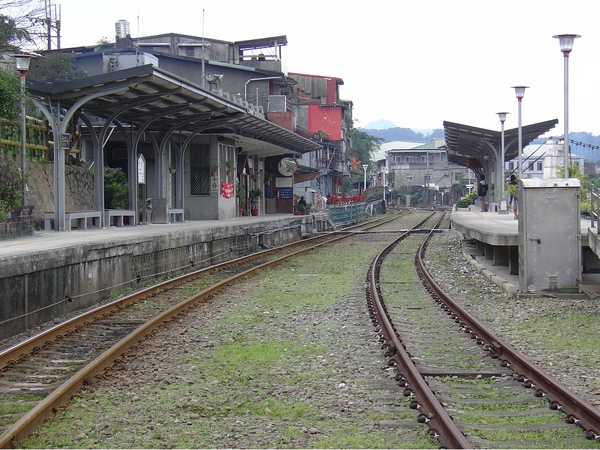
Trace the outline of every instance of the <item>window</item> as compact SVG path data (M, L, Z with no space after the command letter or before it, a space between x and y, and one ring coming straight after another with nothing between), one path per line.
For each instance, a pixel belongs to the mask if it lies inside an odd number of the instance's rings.
M406 181L408 182L412 182L413 180L413 175L411 173L407 173L409 174L406 174Z
M462 174L460 173L455 173L454 175L454 179L457 183L458 182L462 179Z
M426 156L421 156L421 163L425 163L426 161Z
M531 161L528 165L528 169L529 171L533 171L534 169L534 163L532 162Z
M430 175L425 175L424 178L424 182L427 186L430 183L431 177Z
M537 171L542 171L543 169L543 163L542 161L538 161L536 164L537 168Z
M219 174L222 181L229 182L233 182L235 179L235 175L234 171L235 167L235 149L233 145L219 143L218 147L219 157L219 164L220 170Z
M405 157L405 162L408 163L412 162L411 161L411 157L409 156L405 156L404 159Z
M189 46L185 48L185 56L190 57L195 57L195 49L193 46Z
M190 147L190 195L210 195L210 144L192 144Z

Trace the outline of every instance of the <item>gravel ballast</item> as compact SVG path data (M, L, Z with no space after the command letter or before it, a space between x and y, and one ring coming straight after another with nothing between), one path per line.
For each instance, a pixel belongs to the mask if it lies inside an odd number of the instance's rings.
M380 425L398 419L399 414L378 410L372 385L392 385L394 373L388 366L365 303L364 282L367 268L379 246L361 248L347 241L332 252L322 249L315 255L265 271L260 278L250 278L234 289L230 287L139 347L24 443L25 447L100 448L353 448L364 447L377 448L438 447L426 438L426 427L412 431L407 441L400 432ZM513 299L502 289L474 271L463 254L459 234L452 231L437 234L425 257L435 280L452 296L461 297L469 311L514 345L579 394L598 405L600 372L596 362L600 360L600 309L596 298L557 299L543 296ZM577 329L584 332L585 344L572 345Z

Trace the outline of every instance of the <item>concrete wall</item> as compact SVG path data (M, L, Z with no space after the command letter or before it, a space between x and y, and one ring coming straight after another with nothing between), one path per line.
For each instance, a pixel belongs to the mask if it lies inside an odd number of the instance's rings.
M293 216L254 222L241 222L231 226L201 227L190 222L169 229L159 228L155 233L119 235L102 238L102 231L98 231L98 240L87 244L69 245L68 239L62 238L64 245L44 251L43 246L37 251L0 259L0 292L7 294L0 297L0 339L7 338L60 316L92 306L116 293L129 289L139 289L152 282L175 276L248 254L261 246L274 247L299 240L307 234L328 229L327 214L306 216Z
M32 218L36 229L43 229L43 212L54 210L54 168L53 163L42 163L29 161L27 168L27 179L28 191L26 204L33 206ZM94 209L94 184L93 177L88 167L81 165L65 165L66 210L85 210Z

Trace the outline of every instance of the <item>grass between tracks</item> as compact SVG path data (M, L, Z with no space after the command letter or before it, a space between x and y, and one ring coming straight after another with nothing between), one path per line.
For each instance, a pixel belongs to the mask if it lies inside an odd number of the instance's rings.
M113 376L85 392L20 445L24 448L389 448L434 448L438 444L428 439L424 426L411 440L403 440L400 432L376 425L383 420L415 419L417 412L402 409L410 399L398 400L399 411L383 411L373 408L365 385L367 379L386 378L381 370L385 363L379 347L365 349L365 335L373 332L365 309L364 317L346 316L351 301L364 303L364 276L376 249L360 249L348 244L320 251L264 271L259 278L248 278L237 291L226 290L209 306L185 319L186 328L161 338L159 346L149 342L140 353L112 372ZM338 338L336 332L348 330L346 338ZM158 361L170 359L171 369Z

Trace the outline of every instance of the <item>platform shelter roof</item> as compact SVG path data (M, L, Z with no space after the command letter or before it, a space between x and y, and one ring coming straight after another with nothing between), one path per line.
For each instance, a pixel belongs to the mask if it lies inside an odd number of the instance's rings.
M470 168L470 160L496 159L494 149L501 149L501 131L485 129L462 124L444 121L444 130L449 162L455 163ZM522 144L523 148L558 124L558 120L554 119L533 124L522 126ZM518 156L518 128L504 130L505 161L510 160Z
M254 154L262 157L287 154L301 154L320 149L321 145L266 120L261 112L242 102L231 100L212 91L204 89L176 75L149 64L67 82L53 83L27 82L29 94L43 103L51 103L53 108L78 108L78 112L98 118L113 120L136 127L144 127L148 131L159 131L164 133L174 130L186 134L194 133L228 135L235 138L246 154Z

